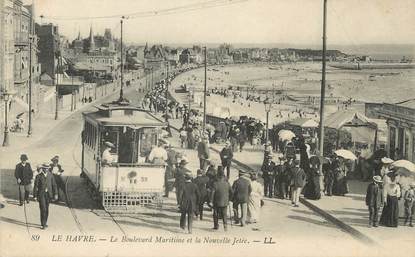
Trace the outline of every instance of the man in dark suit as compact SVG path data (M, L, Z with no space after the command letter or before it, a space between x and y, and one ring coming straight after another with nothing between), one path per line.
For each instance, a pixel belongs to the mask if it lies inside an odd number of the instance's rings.
M20 157L21 162L16 165L15 170L15 178L17 179L17 183L19 188L19 205L22 206L24 201L26 201L26 203L29 203L29 197L31 186L31 181L33 178L33 172L30 163L27 162L28 158L26 154L22 154Z
M264 181L264 195L269 197L270 198L274 197L273 196L273 177L275 168L275 164L272 160L272 155L266 155L265 159L261 168L262 173L262 177Z
M191 234L192 232L193 215L198 213L198 204L200 200L200 196L199 191L196 185L192 181L191 174L189 173L184 174L185 182L180 197L180 210L181 214L180 221L180 227L185 231L186 223L186 215L187 217L188 233Z
M193 183L197 185L200 195L200 199L198 207L200 220L203 220L203 215L204 203L207 202L208 202L208 196L207 185L209 181L209 178L205 175L201 169L198 169L197 172L197 176L193 181Z
M228 208L230 198L233 194L232 189L228 181L224 177L224 171L219 171L217 175L217 181L213 185L212 194L211 198L213 203L214 211L213 215L214 223L214 228L215 230L219 228L219 218L221 217L223 221L224 229L227 232L227 206Z
M377 227L378 225L378 215L380 207L383 205L383 191L381 186L382 182L382 178L379 176L374 176L373 179L372 183L369 184L367 189L366 200L366 205L368 206L369 212L369 227L373 227L371 226Z
M179 166L176 171L174 185L176 189L176 197L177 203L179 206L181 201L180 197L182 193L183 188L185 183L185 179L184 175L187 173L191 173L190 170L187 169L186 166L188 164L187 160L183 159L182 161L181 159Z
M34 198L38 200L39 204L40 212L41 224L43 230L47 227L47 222L49 211L49 205L50 199L55 198L55 201L58 197L57 192L57 185L53 175L49 170L50 166L46 163L43 163L40 168L40 173L36 176L34 185L33 194Z
M232 186L233 192L234 192L233 197L233 207L236 213L235 214L235 218L236 218L235 222L236 224L240 223L243 227L245 224L247 213L247 204L249 200L249 196L252 190L248 173L241 170L239 170L239 179L235 180ZM239 219L239 207L241 210L241 216Z
M233 157L233 152L231 147L231 143L228 141L227 141L224 148L221 150L220 155L222 165L225 170L226 167L227 173L226 177L229 179L230 174L230 170L231 164Z

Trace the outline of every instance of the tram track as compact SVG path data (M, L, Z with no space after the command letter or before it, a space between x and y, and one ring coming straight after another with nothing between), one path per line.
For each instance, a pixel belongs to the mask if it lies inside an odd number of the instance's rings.
M69 175L66 179L65 184L65 192L66 204L74 220L79 231L83 234L84 234L84 230L74 209L72 203L71 195L69 193L68 186L70 182L70 178ZM75 158L74 153L77 143L78 145L79 139L80 138L78 138L74 145L73 149L72 150L72 157L75 162ZM75 171L78 167L76 167L71 171Z

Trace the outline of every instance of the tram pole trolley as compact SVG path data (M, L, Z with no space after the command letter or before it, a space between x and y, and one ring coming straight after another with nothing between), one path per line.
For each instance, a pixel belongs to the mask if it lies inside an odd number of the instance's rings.
M97 110L83 113L84 127L82 145L82 172L89 181L92 188L101 200L103 207L110 212L143 212L145 207L161 207L165 184L165 165L148 163L147 158L153 146L157 145L162 129L168 125L147 111L131 105L127 102L119 101L96 106Z

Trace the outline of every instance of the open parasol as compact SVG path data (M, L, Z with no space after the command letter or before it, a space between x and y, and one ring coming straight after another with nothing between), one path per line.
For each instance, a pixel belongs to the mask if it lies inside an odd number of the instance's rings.
M394 168L397 172L399 174L405 176L410 176L415 177L415 164L407 160L397 160L391 164L392 168Z
M351 160L355 160L358 158L355 155L355 154L348 150L342 149L340 149L335 151L335 154L340 157Z
M279 131L278 135L281 141L282 140L290 140L296 136L292 131L288 130L282 130L280 131Z

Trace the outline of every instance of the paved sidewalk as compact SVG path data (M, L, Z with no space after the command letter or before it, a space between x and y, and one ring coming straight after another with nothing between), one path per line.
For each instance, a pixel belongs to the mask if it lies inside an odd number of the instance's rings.
M310 200L303 198L303 200L324 212L325 214L334 217L339 222L344 224L336 224L349 226L375 242L379 244L388 243L392 241L403 247L410 247L406 249L413 249L415 241L415 229L407 226L403 226L403 221L400 219L400 226L396 228L381 227L373 228L368 228L368 211L365 204L366 189L369 182L363 182L356 180L349 180L349 185L350 193L345 196L324 196L319 200ZM233 159L244 164L255 170L259 170L263 159L263 151L260 149L254 149L248 144L243 152L236 152ZM181 120L171 120L169 123L177 128L181 125ZM220 151L224 145L212 144L211 148ZM236 176L236 169L233 169L233 176ZM349 233L354 234L349 229L344 229ZM213 154L213 158L216 158L216 154Z
M60 124L63 121L75 113L82 111L88 107L95 104L104 98L118 94L119 89L113 90L115 85L110 84L106 95L97 94L97 99L90 103L76 102L77 109L73 111L70 110L70 106L65 106L60 108L58 112L58 118L59 119L55 120L55 104L52 108L49 103L45 103L41 111L37 117L32 119L32 135L28 138L27 129L28 123L28 118L25 118L24 131L20 132L9 132L9 141L10 145L6 147L0 147L0 154L5 151L9 152L12 151L17 152L29 147L41 139Z

